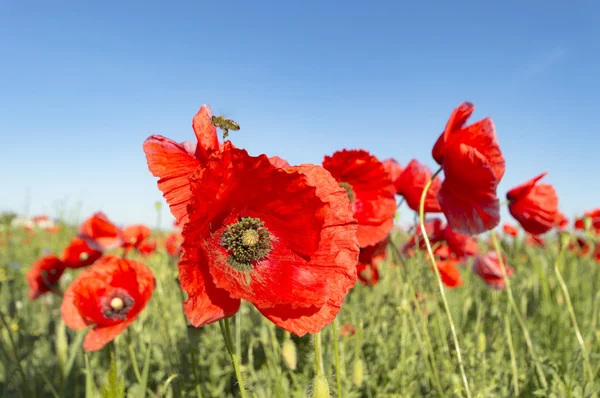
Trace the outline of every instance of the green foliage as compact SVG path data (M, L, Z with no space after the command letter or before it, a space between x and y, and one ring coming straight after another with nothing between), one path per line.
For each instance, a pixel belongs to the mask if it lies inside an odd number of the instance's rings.
M177 265L163 250L148 258L132 256L151 267L157 278L157 288L151 301L135 322L114 341L114 352L108 344L102 351L85 353L82 347L83 332L64 329L60 316L60 297L45 295L35 301L27 301L27 285L24 276L30 265L47 250L59 254L75 232L65 228L55 236L39 231L31 238L23 231L10 231L9 244L0 245L0 308L3 321L0 325L0 397L236 397L240 395L229 355L217 324L198 329L188 326L181 307L183 296L176 281ZM575 313L597 377L593 384L585 376L580 349L573 331L563 295L553 270L558 251L558 239L548 239L548 249L533 248L507 241L501 243L515 272L511 279L515 299L529 332L549 387L542 389L518 323L508 311L506 292L492 290L470 271L470 261L461 269L464 285L447 293L463 353L467 375L474 397L512 397L517 389L520 397L588 397L598 393L600 357L600 267L591 256L584 257L568 252L559 265L570 293ZM398 259L390 249L389 261L380 267L381 281L372 288L358 284L349 294L338 318L340 334L347 323L354 325L356 334L340 336L338 347L342 396L350 398L464 396L451 337L430 266L422 253L410 259ZM240 358L242 375L249 398L304 397L314 392L315 361L312 337L289 335L269 322L245 302L231 325L236 354ZM332 396L338 396L332 327L327 327L321 333L324 374ZM61 281L63 291L80 270L68 270ZM398 236L393 240L401 245L406 237ZM295 366L289 366L293 345Z

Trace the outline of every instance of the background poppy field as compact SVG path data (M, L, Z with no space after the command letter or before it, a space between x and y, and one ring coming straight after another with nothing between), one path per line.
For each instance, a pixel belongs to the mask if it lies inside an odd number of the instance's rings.
M529 2L333 2L159 2L147 1L61 2L0 0L0 369L0 397L171 398L217 398L600 397L600 190L597 184L597 111L600 95L599 3Z

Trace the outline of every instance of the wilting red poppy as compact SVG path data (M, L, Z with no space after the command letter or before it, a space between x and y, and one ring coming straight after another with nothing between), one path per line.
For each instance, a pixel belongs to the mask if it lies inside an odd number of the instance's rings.
M122 233L121 229L114 224L107 218L105 214L101 212L97 212L82 223L79 229L78 237L86 241L90 248L100 251L108 250L120 247L123 244Z
M567 228L569 224L569 220L567 218L562 212L558 211L555 220L555 227L559 229L559 230L563 230Z
M283 168L288 167L290 166L288 162L284 159L278 156L271 156L273 157L269 157L269 162L270 160L271 164L277 168Z
M524 241L527 246L535 246L544 247L545 245L545 240L543 237L529 234L526 234L525 239Z
M513 226L508 224L504 224L503 227L504 232L508 235L515 237L518 235L518 230L517 228Z
M139 245L137 249L140 254L144 257L150 256L152 254L156 251L157 246L157 242L153 240L151 241L145 240L147 241L144 241Z
M263 315L280 327L301 336L307 333L315 333L331 322L339 311L346 294L354 285L357 279L356 271L359 249L356 233L358 228L346 192L324 168L308 165L280 169L273 167L265 155L254 157L226 142L221 153L211 158L204 170L200 170L191 177L192 202L188 205L189 219L183 230L183 255L179 263L179 279L189 298L184 303L184 311L192 324L197 327L231 316L238 310L241 298L253 303Z
M62 256L62 260L67 268L79 268L91 265L102 256L102 252L91 248L86 241L78 237L74 237L69 244L63 251Z
M482 255L476 257L474 261L472 271L478 275L490 286L497 289L504 289L505 283L500 264L498 260L498 256L496 252L489 252L489 253ZM511 267L507 267L505 272L509 278L514 273L514 269ZM503 254L503 263L506 268L507 265L506 258Z
M460 234L456 232L448 225L447 225L443 233L443 239L447 242L450 249L458 258L462 258L466 256L472 256L478 253L478 247L477 243L471 236L467 235Z
M139 224L137 225L133 225L123 228L123 238L124 242L123 246L126 250L133 249L139 249L139 247L146 239L150 237L151 233L150 228L144 225Z
M197 139L197 143L194 154L189 153L193 146L189 143L181 144L160 135L153 135L144 142L143 147L150 172L156 177L159 177L158 187L169 205L171 212L179 225L183 226L187 220L187 213L186 206L191 200L191 194L189 178L196 170L200 166L206 163L210 155L220 151L216 128L211 122L212 113L208 105L203 105L192 120L192 126Z
M402 173L404 169L402 167L396 160L392 158L389 158L381 162L391 178L393 184L395 185L396 182Z
M547 232L554 227L558 211L558 199L555 189L550 184L538 184L536 183L548 173L543 173L538 176L508 191L507 198L509 201L509 210L511 214L521 225L524 230L534 235L538 235Z
M583 217L579 218L575 220L574 228L578 230L585 230L585 223L584 221L586 218L589 219L590 227L597 232L600 232L600 208L598 208L584 213Z
M381 162L374 156L363 150L345 150L334 153L331 157L326 156L322 164L347 192L356 218L358 222L358 240L361 248L372 245L384 239L390 232L393 226L393 220L396 210L395 192L390 177Z
M403 196L407 204L413 211L418 212L421 198L424 189L426 185L431 178L433 173L426 165L422 164L415 159L412 159L401 174L395 181L394 186L397 194ZM427 193L425 200L424 213L437 213L442 211L437 198L438 193L442 184L441 179L437 176L432 183Z
M373 286L378 283L379 279L379 272L376 264L370 265L372 264L368 264L358 263L357 266L357 271L358 279L364 284L368 286Z
M438 200L451 228L457 232L470 235L482 233L497 226L500 220L499 201L496 195L497 187L504 174L505 162L496 137L494 125L490 118L485 118L468 126L464 126L474 110L474 104L465 102L454 110L444 130L433 147L432 154L437 163L442 166L445 178L438 194Z
M165 243L167 252L170 256L179 257L181 250L181 246L183 238L180 232L173 232L167 236Z
M450 288L454 288L462 285L463 283L459 270L457 266L459 261L455 259L449 259L445 260L437 260L437 266L441 276L442 281L446 286Z
M108 256L103 258L95 264L78 275L65 292L61 308L62 318L68 327L75 330L84 329L91 325L95 326L86 334L83 346L86 350L91 351L99 350L123 331L134 321L150 299L155 287L155 279L152 272L146 265L132 260L119 258L115 256Z
M57 287L58 281L63 273L65 268L64 263L56 256L48 254L42 257L35 262L26 274L26 279L29 285L29 291L28 298L33 301L43 294L52 291Z

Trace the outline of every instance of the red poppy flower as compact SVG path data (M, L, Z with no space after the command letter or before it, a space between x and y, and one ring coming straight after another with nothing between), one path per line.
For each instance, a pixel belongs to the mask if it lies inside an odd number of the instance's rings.
M474 110L474 104L465 102L454 110L445 128L433 148L432 154L437 163L442 166L445 178L439 191L438 198L441 207L452 229L457 232L470 235L482 233L497 226L500 220L499 201L496 195L496 189L504 174L505 168L505 162L496 137L494 125L490 118L486 118L468 126L464 126Z
M286 160L278 156L271 156L273 157L269 157L269 162L270 160L271 164L277 168L282 168L289 167L290 165Z
M548 173L543 173L538 176L508 191L507 198L510 202L508 207L511 214L521 225L526 231L534 235L538 235L547 232L554 227L558 211L558 199L555 189L550 184L538 184L536 183Z
M545 245L545 239L542 237L529 234L527 234L524 241L527 246L533 246L544 247Z
M351 324L347 322L340 328L340 335L344 337L351 336L355 335L356 331L356 328Z
M374 245L368 246L360 249L359 259L359 263L371 265L378 263L384 260L387 254L387 247L390 241L390 237L389 234L386 238L379 242Z
M166 239L165 243L167 252L170 256L179 257L181 250L181 246L183 239L181 233L177 232L172 232Z
M357 272L358 278L364 285L369 286L373 286L378 283L379 279L379 273L376 265L365 264L359 263L357 266Z
M437 266L441 276L442 282L449 288L455 288L464 284L461 277L460 272L457 266L459 261L455 259L448 259L446 260L441 260L437 261Z
M460 234L452 230L449 223L444 230L443 236L445 241L447 242L450 249L458 258L462 258L466 256L472 256L478 253L478 247L477 243L473 238L468 235Z
M567 228L569 224L569 220L567 218L562 212L558 211L555 220L555 227L559 229L559 230L563 230Z
M452 253L451 249L447 243L441 243L434 246L433 251L435 257L441 260L445 260L449 259L452 255Z
M434 218L425 220L425 229L431 245L433 245L439 242L443 239L443 233L444 229L442 219ZM403 246L402 251L403 254L410 256L414 253L414 249L417 245L418 241L418 247L421 251L425 249L425 242L422 236L421 228L417 227L415 232L408 242Z
M114 249L122 246L123 242L121 230L107 218L105 214L101 212L97 212L82 223L79 229L78 237L86 241L90 248L100 251Z
M499 261L498 260L498 256L496 252L489 252L489 253L475 257L472 270L483 279L485 283L494 288L499 289L504 289L505 283ZM509 278L514 272L514 268L510 267L506 269L506 273ZM506 258L503 254L503 263L506 268L507 265Z
M356 268L359 251L356 233L358 228L345 190L322 167L309 165L276 169L265 156L254 157L226 142L220 156L211 158L205 170L200 170L191 177L192 202L188 205L189 219L183 230L183 256L179 263L179 279L189 298L184 303L184 311L192 324L198 327L232 315L238 310L241 298L253 303L265 317L284 329L299 335L317 332L334 319L347 293L357 281Z
M150 237L151 233L150 228L144 225L139 224L137 225L133 225L123 228L123 238L124 242L123 247L127 250L134 249L138 249L141 244L148 238Z
M144 241L139 245L137 249L140 254L144 257L148 257L149 256L155 252L157 247L157 242L153 240L154 241L150 241L146 240L147 241Z
M124 330L134 321L150 299L155 287L155 279L152 272L146 265L132 260L119 258L115 256L107 256L77 276L65 292L61 308L62 318L68 327L75 330L84 329L91 325L95 325L86 335L83 346L88 351L98 350L111 341Z
M58 286L58 281L63 273L65 268L64 264L58 257L48 254L37 260L26 274L26 279L29 285L29 291L28 298L33 301L43 294L53 290Z
M426 165L422 164L415 159L412 159L401 174L396 180L394 184L395 188L397 194L403 196L407 204L413 211L418 212L421 198L424 189L426 185L431 178L433 173ZM440 178L436 177L432 183L427 193L425 200L425 205L424 209L425 213L438 213L442 211L437 198L442 183Z
M396 182L402 173L404 169L402 167L395 159L391 158L390 158L383 161L382 162L391 179L394 186Z
M508 224L504 224L503 227L504 232L508 235L515 237L518 235L518 230L517 228L513 226Z
M584 220L587 218L589 219L590 227L594 229L596 232L600 231L600 207L591 211L585 212L582 218L576 219L574 225L575 229L580 230L585 230L585 224Z
M63 251L62 256L62 260L67 268L82 268L91 265L102 256L102 252L91 248L86 241L78 237L74 237L69 244Z
M584 256L590 252L591 246L585 239L581 237L577 237L573 243L573 241L569 243L568 247L570 251L576 254L579 254Z
M191 200L191 192L189 178L196 170L200 166L206 163L210 155L220 151L216 128L211 123L212 113L208 105L203 105L192 121L192 126L197 139L197 143L194 155L189 152L192 146L188 143L181 144L160 135L154 135L145 140L143 147L150 172L156 177L159 177L158 187L169 205L171 212L179 225L185 225L187 214L186 206Z
M389 233L393 226L393 220L396 210L395 192L391 180L382 163L374 156L363 150L345 150L334 153L331 157L326 156L322 164L347 192L356 218L358 222L358 240L361 248L372 245L384 239Z

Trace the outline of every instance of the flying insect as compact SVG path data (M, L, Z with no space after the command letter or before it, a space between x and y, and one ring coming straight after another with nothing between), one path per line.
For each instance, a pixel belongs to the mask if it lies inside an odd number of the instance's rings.
M211 124L215 126L220 128L223 132L223 140L227 139L229 132L229 130L236 131L240 129L239 124L232 120L226 118L222 116L211 116Z

